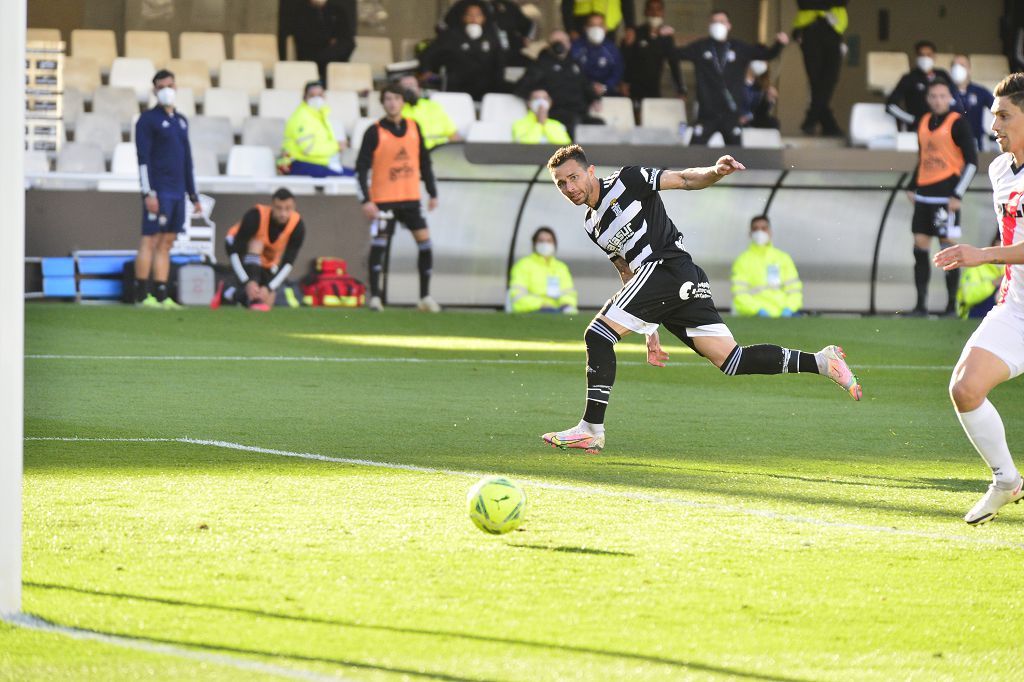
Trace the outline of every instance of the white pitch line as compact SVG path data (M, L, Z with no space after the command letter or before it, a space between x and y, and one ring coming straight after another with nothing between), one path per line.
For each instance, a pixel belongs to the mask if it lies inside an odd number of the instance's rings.
M531 479L518 479L526 485L535 488L672 505L737 514L805 525L909 537L1024 549L1023 543L966 535L948 534L867 524L834 521L783 513L771 510L697 501L649 493L556 483ZM146 439L142 438L26 437L25 441L108 442L172 442L222 448L240 451L341 464L476 478L487 472L444 469L361 458L330 457L325 455L268 448L218 440L197 439L188 437Z
M470 358L466 357L450 358L378 357L271 356L170 356L32 354L24 357L28 360L134 361L159 362L279 362L355 364L362 363L397 364L447 364L580 366L580 360L557 360L522 358ZM955 362L951 361L948 365L878 364L854 364L853 368L857 370L894 370L951 371ZM713 366L702 360L670 360L669 366ZM646 361L618 360L617 365L637 366L646 365Z
M106 634L85 629L55 624L38 617L22 613L11 616L0 616L0 620L20 628L65 636L78 640L93 641L128 649L226 666L249 672L261 673L291 679L318 682L345 682L346 678L330 675L323 675L310 671L300 670L222 654L190 649L173 645L147 641L126 636Z

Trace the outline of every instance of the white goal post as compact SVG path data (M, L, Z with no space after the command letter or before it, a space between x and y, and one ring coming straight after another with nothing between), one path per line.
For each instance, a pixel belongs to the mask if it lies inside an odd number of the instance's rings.
M21 611L23 430L24 378L24 238L25 234L24 185L24 90L25 68L26 0L4 2L4 40L0 41L0 131L0 206L3 210L6 248L0 249L0 389L5 394L4 407L0 412L0 615L13 615Z

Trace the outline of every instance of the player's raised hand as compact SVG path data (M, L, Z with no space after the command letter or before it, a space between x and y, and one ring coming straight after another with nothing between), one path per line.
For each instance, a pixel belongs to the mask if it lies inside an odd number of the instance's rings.
M669 355L661 346L658 332L655 332L647 337L647 360L648 364L658 367L666 367L665 362L669 359Z
M935 255L933 259L935 265L940 268L947 271L962 267L971 267L983 264L985 262L982 250L976 247L965 244L958 244L942 250Z
M715 168L715 173L722 177L732 174L734 172L747 169L743 164L730 155L724 155L718 159Z

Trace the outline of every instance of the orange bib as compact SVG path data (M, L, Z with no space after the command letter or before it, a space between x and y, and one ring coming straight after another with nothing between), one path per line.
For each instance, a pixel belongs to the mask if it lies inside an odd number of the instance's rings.
M263 249L260 255L261 259L261 266L265 269L271 269L278 266L286 248L291 235L301 219L300 213L293 211L288 222L275 241L270 241L269 230L271 215L271 206L258 204L254 207L258 210L260 217L259 226L255 238L263 244ZM227 231L229 236L234 237L238 232L242 223L238 222Z
M928 126L932 115L927 113L919 123L918 133L919 149L919 163L917 171L917 186L933 185L952 176L960 175L964 165L964 157L962 151L953 140L951 129L954 123L961 115L951 111L941 125L934 130L929 130Z
M411 119L404 119L407 127L406 134L398 138L377 122L378 144L373 155L370 191L370 198L375 203L420 201L420 136L417 127Z

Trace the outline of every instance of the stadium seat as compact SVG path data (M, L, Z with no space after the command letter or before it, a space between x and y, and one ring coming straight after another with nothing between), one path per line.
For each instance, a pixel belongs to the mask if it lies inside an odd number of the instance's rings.
M635 145L683 145L683 140L679 137L678 130L678 126L667 128L648 126L638 126L626 132L626 140L628 144Z
M193 149L208 149L215 153L219 161L224 162L234 142L234 134L231 122L228 118L221 116L214 116L200 115L191 120L189 139Z
M382 118L385 114L380 98L380 92L375 91L368 94L366 98L366 115L370 118L376 120ZM431 96L435 93L429 93Z
M211 87L210 71L202 61L195 60L173 59L167 65L168 70L175 74L175 83L178 88L186 87L191 89L196 102L200 103L204 101L206 90Z
M1007 58L999 54L969 54L971 65L971 79L991 90L1009 73L1009 68Z
M327 64L327 89L335 91L353 91L359 93L365 93L373 90L373 81L372 70L369 64L348 62L332 62Z
M510 129L514 122L526 115L527 111L526 105L522 99L515 95L503 93L486 93L481 100L480 118L481 122L499 123L505 125Z
M422 40L418 38L401 38L399 53L398 57L400 61L409 61L417 58L416 53L416 47Z
M103 151L94 144L83 142L71 142L63 145L57 157L56 168L57 172L78 173L101 173L106 171Z
M247 94L242 91L223 88L210 88L206 94L203 112L206 116L219 116L228 118L231 122L233 129L236 134L240 133L245 119L251 116L251 110Z
M290 89L302 92L307 82L319 80L319 74L316 63L311 61L280 61L274 64L272 81L274 89Z
M340 128L350 134L356 121L360 116L359 97L354 91L338 91L326 90L325 95L326 104L329 108L329 118L336 131Z
M621 130L608 125L592 124L581 124L576 127L574 141L580 144L621 144L626 142L626 131Z
M125 32L125 57L150 59L156 69L165 68L172 57L170 37L167 31L150 31L130 30Z
M115 34L112 30L102 30L74 29L71 34L71 56L78 57L91 57L95 59L103 75L108 74L114 59L118 57Z
M641 100L640 119L641 124L646 127L667 128L678 131L680 125L687 122L685 102L678 98L645 98Z
M874 147L878 145L894 147L897 130L897 125L895 119L886 113L884 103L865 103L861 102L852 105L849 128L851 145Z
M376 123L376 120L368 117L361 117L355 122L350 139L350 147L342 155L342 162L343 166L354 167L356 158L362 143L365 133L368 128Z
M177 112L189 118L196 116L196 107L193 93L191 88L185 87L176 87L175 108ZM157 105L155 96L151 91L147 105L149 109Z
M357 36L355 38L355 49L351 56L349 61L355 63L365 63L371 66L374 79L383 80L386 76L386 66L395 61L392 42L390 37L382 36Z
M112 118L120 127L123 132L128 132L133 117L139 113L139 105L135 91L131 88L125 87L101 86L95 90L93 99L92 112Z
M260 62L252 60L225 60L221 65L219 87L243 91L247 93L251 104L256 104L260 94L266 87L263 67Z
M135 144L128 142L122 142L115 147L112 158L110 172L114 175L132 176L130 179L109 179L99 180L97 188L101 191L117 191L128 192L140 190L138 157Z
M910 60L905 52L869 52L867 56L867 85L869 90L888 94L895 86L901 77L910 70Z
M26 42L58 42L62 40L62 35L60 29L54 28L28 28L26 34Z
M919 148L918 143L918 137L916 132L897 132L895 139L895 149L898 151L910 151L917 152Z
M193 167L195 175L199 177L210 176L216 176L220 174L217 152L215 150L205 147L197 147L194 140L190 140L193 160ZM225 159L227 152L225 151Z
M604 97L600 100L601 104L600 110L596 113L608 126L627 131L635 126L635 119L632 99L625 97Z
M295 111L302 101L301 91L282 89L266 89L260 93L258 101L258 115L265 118L279 118L287 120Z
M258 61L261 65L265 78L269 78L272 74L274 65L279 61L277 42L277 38L274 34L235 33L232 40L233 46L232 55L234 60Z
M472 98L468 93L456 92L435 92L430 95L430 99L442 106L452 119L460 135L465 138L472 122L476 120L475 108Z
M219 74L220 65L226 58L224 39L222 34L205 32L182 32L179 37L179 59L200 61L206 65L210 76L215 77Z
M146 103L153 89L152 80L156 70L152 61L148 59L120 57L115 59L111 67L108 85L116 87L128 87L133 89L140 105Z
M46 151L40 150L25 150L23 166L26 174L42 174L50 171L50 165L49 158Z
M102 84L100 68L97 60L93 57L79 57L69 56L64 58L63 73L63 85L65 90L72 88L79 91L86 101L91 101L94 90Z
M75 142L89 144L99 149L106 159L110 159L115 148L122 140L121 127L116 119L102 113L87 113L81 115L77 121L75 133Z
M226 175L236 177L272 178L277 176L275 153L267 147L259 146L234 145L228 155Z
M512 142L512 138L511 123L499 121L475 121L470 125L467 137L467 141L473 143L508 143Z
M998 143L991 137L991 127L994 117L990 109L985 108L982 113L982 128L985 132L982 143L982 150L986 151L999 152Z
M247 119L243 126L241 138L242 145L249 146L264 146L269 148L276 154L281 147L286 120L282 118L270 118L260 116Z
M741 147L748 148L779 149L783 147L780 130L771 128L743 128L741 134Z
M75 88L65 88L63 95L62 120L66 131L73 132L77 119L84 111L84 97L82 93Z

